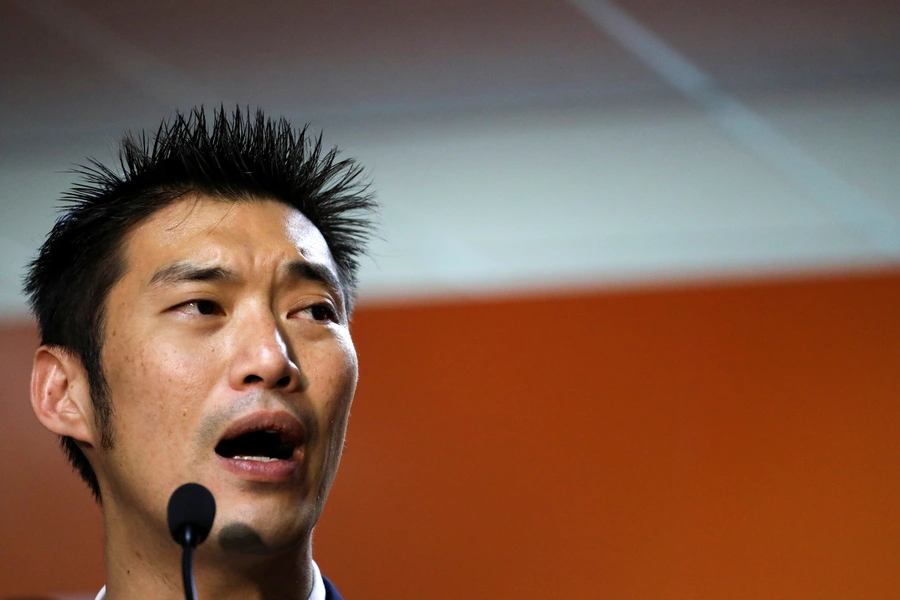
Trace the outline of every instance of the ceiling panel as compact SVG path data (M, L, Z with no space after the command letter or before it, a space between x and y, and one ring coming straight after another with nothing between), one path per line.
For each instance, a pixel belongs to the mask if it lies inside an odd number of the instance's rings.
M744 101L829 170L857 189L866 199L900 222L900 127L900 85L876 83L864 86L834 86L822 89L776 90L743 92L739 95Z
M732 0L725 2L710 0L623 0L618 4L665 41L709 73L722 85L739 87L772 86L799 87L851 82L867 84L877 80L897 82L900 73L900 4L892 0L829 1L813 0Z
M814 2L675 0L594 0L400 1L214 2L62 0L10 0L0 5L0 251L0 313L22 314L18 287L23 266L49 228L59 193L73 180L65 171L88 155L109 162L121 132L155 126L161 119L196 103L260 106L325 131L325 143L337 143L364 162L384 207L383 237L362 272L363 299L560 285L601 285L616 281L747 273L773 270L862 266L895 262L900 251L900 164L900 7L885 0ZM600 22L585 7L624 10L625 20ZM698 77L701 85L677 90L673 67ZM636 41L665 59L654 63Z

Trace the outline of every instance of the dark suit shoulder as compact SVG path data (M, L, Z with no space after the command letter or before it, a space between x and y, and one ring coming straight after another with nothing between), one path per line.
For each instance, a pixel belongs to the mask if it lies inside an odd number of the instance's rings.
M343 600L342 597L331 582L323 576L323 581L326 592L326 600Z

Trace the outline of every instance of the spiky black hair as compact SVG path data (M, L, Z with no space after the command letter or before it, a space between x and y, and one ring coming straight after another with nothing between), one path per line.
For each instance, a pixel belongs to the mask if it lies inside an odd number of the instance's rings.
M119 173L93 159L74 171L81 179L63 196L64 210L27 271L24 288L39 326L42 344L58 346L80 358L86 370L102 446L113 447L109 390L101 364L106 296L126 270L123 248L125 237L136 225L186 194L198 193L230 201L274 200L297 208L322 233L336 263L348 312L352 309L357 280L358 262L374 229L376 204L362 177L362 169L353 159L338 160L338 149L323 151L322 136L310 137L306 126L297 130L285 118L269 119L262 112L236 109L231 115L222 107L214 111L211 128L202 105L161 124L154 136L126 134L119 149ZM60 442L69 459L99 501L101 492L93 469L74 440L63 435Z

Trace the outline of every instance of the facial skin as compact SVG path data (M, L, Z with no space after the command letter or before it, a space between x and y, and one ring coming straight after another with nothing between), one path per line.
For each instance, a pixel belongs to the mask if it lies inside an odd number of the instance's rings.
M59 371L69 373L68 394L84 418L80 428L61 431L79 440L100 481L107 540L108 598L127 597L135 571L152 571L156 582L180 592L178 563L159 565L179 552L166 527L166 504L171 493L184 482L200 482L212 491L218 507L211 536L197 551L198 585L204 595L202 569L227 565L227 576L217 575L219 584L231 577L260 575L280 561L286 577L302 581L308 568L310 536L336 472L357 377L357 363L342 295L327 279L336 280L336 268L325 241L317 229L297 210L270 200L234 202L193 195L164 208L130 232L125 245L126 271L108 294L102 362L113 407L113 449L103 450L91 415L84 377L58 351ZM224 458L214 451L224 436L246 428L288 430L299 442L290 459L271 462ZM214 593L207 587L207 597L227 597L223 588Z

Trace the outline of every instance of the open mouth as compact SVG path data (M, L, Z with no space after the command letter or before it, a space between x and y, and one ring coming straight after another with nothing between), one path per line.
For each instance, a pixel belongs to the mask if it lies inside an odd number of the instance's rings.
M230 439L221 440L214 450L218 455L228 459L268 462L291 459L298 444L294 437L284 432L273 430L259 430L244 433Z

